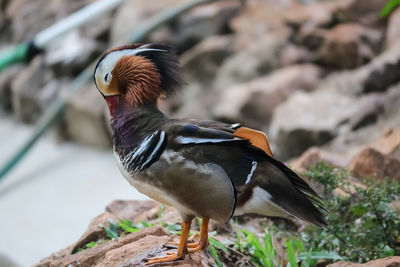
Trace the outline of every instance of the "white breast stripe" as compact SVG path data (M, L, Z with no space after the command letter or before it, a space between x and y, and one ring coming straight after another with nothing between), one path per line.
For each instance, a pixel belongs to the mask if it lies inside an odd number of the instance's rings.
M229 139L215 138L207 138L189 137L179 136L175 138L176 141L181 144L193 144L210 143L214 143L227 142L237 140L242 140L238 138Z
M245 184L248 184L250 181L253 174L257 167L257 163L256 161L252 161L252 167L250 172L247 177Z
M124 166L128 167L129 166L133 163L137 156L147 149L154 134L152 134L144 139L140 145L126 156L123 161Z
M153 158L160 148L164 141L165 137L165 132L163 131L161 131L159 140L156 146L153 151L147 159L146 162L141 165L141 167L142 169L144 165L145 167Z

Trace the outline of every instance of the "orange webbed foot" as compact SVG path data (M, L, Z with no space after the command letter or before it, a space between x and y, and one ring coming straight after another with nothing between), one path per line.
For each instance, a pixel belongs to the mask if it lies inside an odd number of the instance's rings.
M149 265L157 263L163 263L170 262L182 259L184 258L184 254L180 255L176 253L172 253L170 252L166 254L170 254L168 256L160 257L149 258L148 260L149 261L145 263L145 265Z

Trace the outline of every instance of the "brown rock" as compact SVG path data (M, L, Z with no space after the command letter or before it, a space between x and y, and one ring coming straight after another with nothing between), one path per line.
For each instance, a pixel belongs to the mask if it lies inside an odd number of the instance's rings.
M332 29L321 34L323 39L322 43L317 52L316 60L328 66L343 68L354 68L362 65L371 60L375 54L374 51L377 51L378 47L381 42L382 35L379 31L367 28L358 24L352 23L340 24Z
M98 92L93 89L92 83L88 83L77 91L73 96L69 98L66 105L65 124L67 137L81 143L99 147L109 147L111 144L111 138L110 133L107 127L108 120L107 122L105 115L106 105L104 100Z
M287 66L302 63L310 62L313 60L313 56L311 52L303 47L298 46L291 44L286 44L282 49L279 56L280 56L280 65L285 66Z
M379 181L386 177L390 179L400 179L400 161L390 156L383 154L372 148L366 148L353 158L351 162L349 163L348 168L354 175L360 178L368 178L370 179L376 177Z
M176 248L172 246L163 246L168 242L173 240L166 231L166 229L160 226L155 226L148 228L144 228L137 232L121 236L116 240L109 240L104 230L97 226L100 224L107 226L111 217L116 221L119 219L128 219L136 221L140 218L146 218L151 217L156 219L149 222L158 224L161 222L157 217L158 205L155 201L128 201L116 200L106 207L108 211L98 216L91 221L88 229L80 239L73 245L53 254L36 265L36 267L61 266L95 266L99 267L134 266L144 266L147 258L163 256L167 255L167 252L174 252ZM212 262L211 257L207 251L197 252L186 256L184 260L173 262L172 266L209 266ZM167 207L162 218L162 222L170 223L172 215L175 219L179 216L175 209ZM90 242L97 241L103 239L107 241L95 246L78 252L78 249L83 247ZM157 216L142 216L150 211Z
M400 265L400 257L398 256L391 256L393 257L389 257L381 259L374 260L363 264L357 263L348 262L340 261L330 264L326 267L399 267Z
M106 252L104 259L95 267L123 266L139 266L144 265L144 259L148 257L146 252L155 247L161 248L161 246L167 243L171 239L167 236L162 236L157 238L156 236L149 235L145 236L137 241ZM159 254L156 256L164 256Z
M274 34L282 31L285 27L284 15L288 8L292 4L284 0L265 0L261 1L253 0L243 2L243 6L237 15L231 19L230 26L234 32L238 33L241 35L245 35L248 43L248 40L253 40L273 31Z
M362 1L354 0L339 0L335 5L334 12L333 16L338 23L349 22L356 22L369 27L375 28L384 27L385 21L380 18L380 12L386 4L388 2L385 0L366 0Z
M40 56L35 58L29 65L29 66L22 71L11 84L12 96L12 107L17 117L24 122L32 123L39 117L44 107L48 105L57 94L58 88L58 84L55 80L49 83L53 76L51 72L46 69L43 57ZM48 84L48 86L44 85Z
M390 16L386 33L386 47L390 47L396 43L400 42L400 26L399 28L400 22L400 9L396 8Z
M391 130L378 140L371 144L371 147L375 149L383 154L386 154L394 157L400 160L400 128L398 128L394 130Z
M310 91L314 89L319 81L321 74L321 70L314 65L305 65L294 65L280 69L268 75L240 85L229 87L222 91L219 103L215 106L214 117L234 122L241 122L250 126L260 128L269 123L275 108L281 103L285 101L291 94L298 90Z
M323 161L334 167L344 167L347 163L346 159L339 155L321 149L317 147L312 147L307 150L298 158L293 161L290 165L292 168L298 172L303 172L307 170L311 167L322 161Z
M3 109L7 111L11 111L12 110L12 106L11 99L12 101L11 87L12 81L17 78L17 77L23 70L24 66L22 65L15 65L5 69L1 72L0 73L0 105Z
M218 71L215 83L215 88L218 90L222 90L232 85L249 81L260 76L268 74L273 70L279 67L279 55L284 43L286 39L276 36L268 35L253 43L251 45L230 57L226 60L224 62Z
M285 17L286 23L295 29L298 29L307 24L307 26L320 27L325 27L332 24L333 18L332 11L333 13L333 6L331 2L315 2L308 4L300 4L294 5L285 13Z
M134 221L136 217L137 217L145 213L154 208L158 211L159 205L156 201L150 200L141 201L135 200L115 200L106 207L106 211L109 212L119 219L128 220ZM150 219L155 219L153 218L147 218Z

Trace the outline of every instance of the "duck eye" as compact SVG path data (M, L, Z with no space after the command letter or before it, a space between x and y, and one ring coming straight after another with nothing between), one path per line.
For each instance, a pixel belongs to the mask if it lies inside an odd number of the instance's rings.
M107 83L109 83L111 79L111 74L110 73L106 73L104 77L104 81Z

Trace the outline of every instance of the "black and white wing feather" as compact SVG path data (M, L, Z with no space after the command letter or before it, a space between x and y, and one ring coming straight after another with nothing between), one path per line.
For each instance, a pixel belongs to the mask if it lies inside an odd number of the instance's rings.
M165 131L159 130L147 136L131 151L121 160L123 166L129 173L143 170L147 168L157 161L164 150L166 146L167 142L167 137Z

